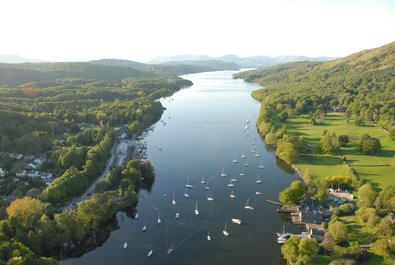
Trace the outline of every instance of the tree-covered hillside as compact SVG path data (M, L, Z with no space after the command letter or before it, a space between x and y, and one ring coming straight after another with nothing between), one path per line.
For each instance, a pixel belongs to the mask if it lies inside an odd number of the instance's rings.
M364 51L336 60L328 62L301 62L285 64L236 74L234 78L242 78L246 81L259 83L264 89L255 92L254 96L262 100L267 109L275 109L277 103L285 105L284 113L292 109L298 114L307 114L311 112L326 112L332 110L337 110L357 115L367 122L379 123L384 128L388 130L394 125L395 105L395 41L379 48Z

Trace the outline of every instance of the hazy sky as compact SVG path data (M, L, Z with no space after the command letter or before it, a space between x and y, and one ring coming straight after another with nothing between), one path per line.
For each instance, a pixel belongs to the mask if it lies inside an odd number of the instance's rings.
M236 54L240 56L261 55L270 55L343 56L365 49L380 46L395 40L395 0L271 0L123 0L0 0L0 54L9 54L13 53L29 58L37 58L50 61L73 60L83 60L105 58L120 58L141 61L146 61L161 55L194 54L204 54L214 56L229 54Z

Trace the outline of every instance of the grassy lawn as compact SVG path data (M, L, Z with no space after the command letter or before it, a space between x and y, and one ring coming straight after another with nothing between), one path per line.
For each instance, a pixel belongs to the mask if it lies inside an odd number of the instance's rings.
M352 122L346 122L340 113L329 113L322 125L312 125L309 118L305 116L289 119L285 123L290 134L294 134L298 133L305 137L307 141L314 151L313 155L302 155L300 161L294 164L303 171L309 169L310 173L318 177L322 178L335 175L351 175L347 166L343 164L339 156L322 154L319 148L320 140L323 131L335 132L338 136L343 134L348 135L350 142L347 147L342 148L342 153L346 156L348 163L354 167L361 177L365 178L377 189L382 189L387 186L395 183L395 168L391 165L395 154L395 142L390 139L387 132L376 126L371 125L357 126ZM382 151L375 155L363 155L355 151L354 142L363 134L368 134L379 139L381 143Z

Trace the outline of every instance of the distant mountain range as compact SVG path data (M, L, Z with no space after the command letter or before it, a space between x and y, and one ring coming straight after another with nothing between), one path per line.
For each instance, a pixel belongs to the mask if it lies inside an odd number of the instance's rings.
M164 64L177 62L190 61L198 61L217 60L236 64L243 68L254 68L265 67L284 63L300 61L328 61L336 59L335 57L317 57L295 56L278 56L274 57L266 56L253 56L241 58L236 55L227 55L219 57L212 57L204 55L178 55L176 56L163 56L154 58L150 63L157 63Z
M44 62L43 60L35 59L28 59L15 54L11 54L1 55L0 53L0 63L8 63L12 64L21 63L33 63Z

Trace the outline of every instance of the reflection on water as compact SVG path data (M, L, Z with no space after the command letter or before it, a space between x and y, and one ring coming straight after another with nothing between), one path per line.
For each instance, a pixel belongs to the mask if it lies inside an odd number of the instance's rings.
M231 78L232 71L223 71L186 75L195 85L176 93L173 97L161 100L166 110L152 132L146 136L148 158L154 166L156 174L155 183L146 190L141 190L137 207L138 219L131 218L133 213L117 213L118 229L114 230L104 244L79 258L64 260L61 264L109 264L113 265L136 264L246 264L282 264L280 247L277 243L275 232L280 230L284 221L276 212L276 206L266 203L266 199L277 200L279 192L289 185L295 178L294 172L278 164L271 150L266 148L255 128L255 122L259 109L259 104L249 94L258 86ZM232 217L242 220L241 226L231 222ZM244 209L247 199L254 210ZM219 176L223 168L227 174L226 178ZM222 234L226 223L229 236ZM147 254L152 248L153 256L148 259ZM125 250L122 246L126 240L129 247ZM261 185L256 183L258 178L263 181ZM194 214L197 203L199 214ZM176 204L172 205L173 193ZM209 233L212 241L206 240ZM204 176L205 184L200 183ZM159 216L162 223L156 222ZM192 187L186 187L187 181ZM235 198L231 198L232 190ZM235 187L230 187L232 182Z

